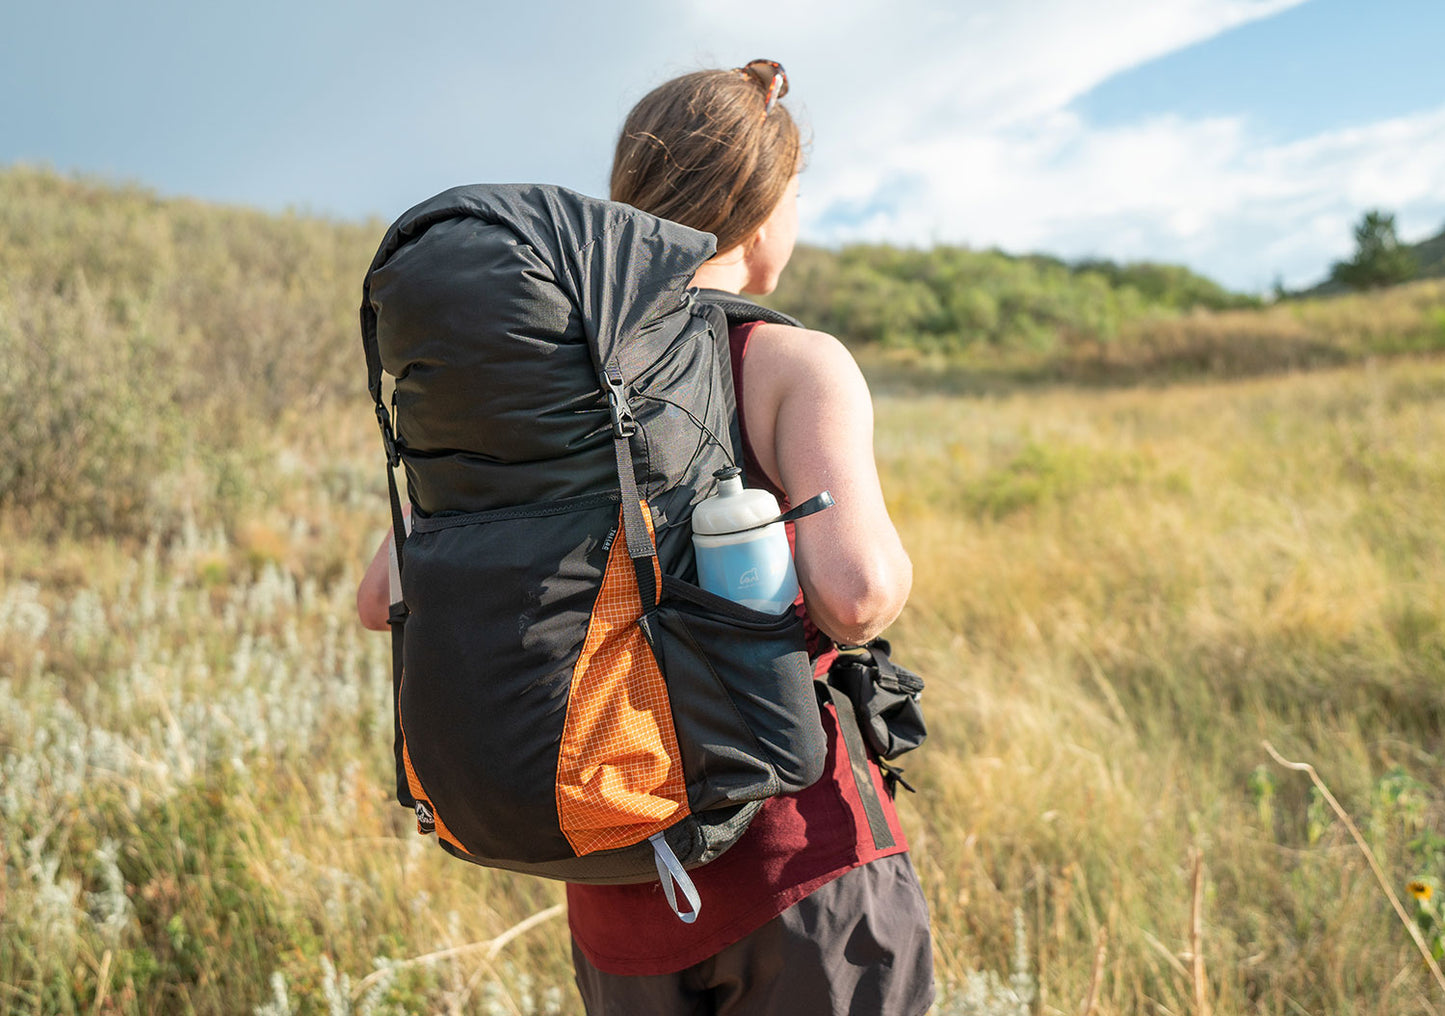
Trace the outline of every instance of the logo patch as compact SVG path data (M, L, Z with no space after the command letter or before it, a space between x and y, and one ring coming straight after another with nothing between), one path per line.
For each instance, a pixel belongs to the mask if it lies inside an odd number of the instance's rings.
M738 586L743 587L752 586L758 584L759 580L759 574L758 569L754 567L742 573L738 580Z

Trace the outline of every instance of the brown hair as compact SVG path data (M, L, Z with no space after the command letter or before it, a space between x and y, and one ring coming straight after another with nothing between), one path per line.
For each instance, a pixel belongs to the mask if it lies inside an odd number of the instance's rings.
M765 93L756 77L737 70L705 70L674 78L650 92L631 110L618 140L611 178L611 199L715 235L720 254L746 242L772 213L793 176L801 167L802 145L797 123L780 103L763 116Z

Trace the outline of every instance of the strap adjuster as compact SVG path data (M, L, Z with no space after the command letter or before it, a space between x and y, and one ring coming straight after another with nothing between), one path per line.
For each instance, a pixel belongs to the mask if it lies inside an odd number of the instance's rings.
M394 469L401 461L392 426L390 415L382 404L377 404L375 408L378 421L389 466Z
M616 438L625 439L632 437L636 432L637 426L635 417L627 399L625 380L620 369L614 364L608 366L600 375L607 392L613 432Z

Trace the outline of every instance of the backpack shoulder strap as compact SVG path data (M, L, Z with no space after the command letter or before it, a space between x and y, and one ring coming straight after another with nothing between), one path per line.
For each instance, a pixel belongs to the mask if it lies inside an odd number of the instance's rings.
M696 291L695 295L696 299L716 306L726 314L729 327L755 321L761 321L798 327L805 327L796 318L779 311L761 305L739 295L720 290L703 288Z

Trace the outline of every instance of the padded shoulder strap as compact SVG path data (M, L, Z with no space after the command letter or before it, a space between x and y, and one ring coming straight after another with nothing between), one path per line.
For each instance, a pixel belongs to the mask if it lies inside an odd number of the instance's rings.
M729 326L756 321L761 321L798 327L804 327L798 320L782 312L763 306L737 294L714 289L698 289L696 293L696 299L717 306L726 314Z

